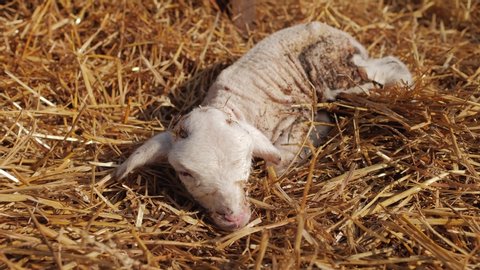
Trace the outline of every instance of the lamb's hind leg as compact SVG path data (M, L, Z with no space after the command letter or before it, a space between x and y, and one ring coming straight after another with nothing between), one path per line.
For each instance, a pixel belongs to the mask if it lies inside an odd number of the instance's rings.
M338 89L325 91L324 100L330 101L335 100L338 95L342 93L356 94L363 93L367 93L377 85L385 86L395 84L402 84L412 85L413 82L411 74L405 64L396 57L390 56L378 59L366 59L357 54L352 57L353 63L364 73L370 82L347 89Z

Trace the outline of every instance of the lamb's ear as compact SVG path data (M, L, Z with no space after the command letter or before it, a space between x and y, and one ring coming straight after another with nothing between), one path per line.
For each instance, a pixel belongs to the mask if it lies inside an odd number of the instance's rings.
M253 140L253 156L261 158L276 165L280 164L281 156L280 152L264 134L259 130L253 126L243 121L239 124L249 133Z
M148 140L131 154L131 156L118 167L116 169L114 173L114 177L118 180L123 178L133 170L140 167L157 162L159 162L167 158L167 156L171 148L172 142L172 135L168 132L163 132L153 137Z

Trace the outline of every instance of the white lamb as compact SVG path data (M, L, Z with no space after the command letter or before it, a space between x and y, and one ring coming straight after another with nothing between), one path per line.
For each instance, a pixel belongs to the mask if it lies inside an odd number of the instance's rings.
M249 177L253 157L258 157L275 166L277 172L284 170L302 149L302 143L308 132L307 120L311 120L311 111L293 104L312 104L314 96L319 101L333 100L340 93L361 93L369 90L376 84L413 83L409 70L400 60L391 56L379 59L369 59L366 50L347 33L318 22L294 26L281 30L264 39L231 66L223 70L211 87L202 105L183 117L172 130L158 134L144 143L115 171L115 178L120 179L136 168L168 160L191 195L210 213L213 220L221 229L235 230L248 224L251 214L244 187ZM308 136L314 145L318 143L326 128L319 127ZM317 118L327 119L325 112L317 112Z

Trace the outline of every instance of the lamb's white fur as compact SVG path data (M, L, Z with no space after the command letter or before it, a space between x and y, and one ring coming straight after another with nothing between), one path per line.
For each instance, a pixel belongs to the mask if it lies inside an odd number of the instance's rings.
M307 134L307 125L300 123L311 115L307 110L293 109L293 103L311 103L314 96L321 100L333 100L340 93L357 93L367 91L373 87L373 83L388 84L403 82L411 85L412 79L406 66L392 55L381 59L369 59L366 50L350 35L321 23L314 22L295 26L276 32L259 43L240 59L221 73L210 89L202 105L183 117L172 131L163 132L146 141L116 170L115 175L119 180L136 168L166 160L174 167L184 185L194 198L210 212L214 222L223 229L232 230L242 227L249 221L250 211L243 186L249 177L252 157L264 158L269 164L274 164L279 171L283 171L301 149L301 143ZM337 76L345 76L344 71L357 77L364 76L363 83L335 89ZM319 127L309 138L318 143L318 134L325 133L326 129ZM339 59L327 59L322 53L326 46L329 52L339 55ZM328 68L332 64L340 63L338 70ZM317 117L326 119L325 113L319 113ZM359 82L359 78L350 78Z

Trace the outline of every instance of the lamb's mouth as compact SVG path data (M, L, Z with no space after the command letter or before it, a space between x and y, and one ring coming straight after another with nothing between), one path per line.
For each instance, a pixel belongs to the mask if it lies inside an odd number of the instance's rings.
M228 231L232 231L243 228L249 221L251 214L251 210L247 204L239 213L233 213L211 212L209 213L211 218L218 227L224 230Z

